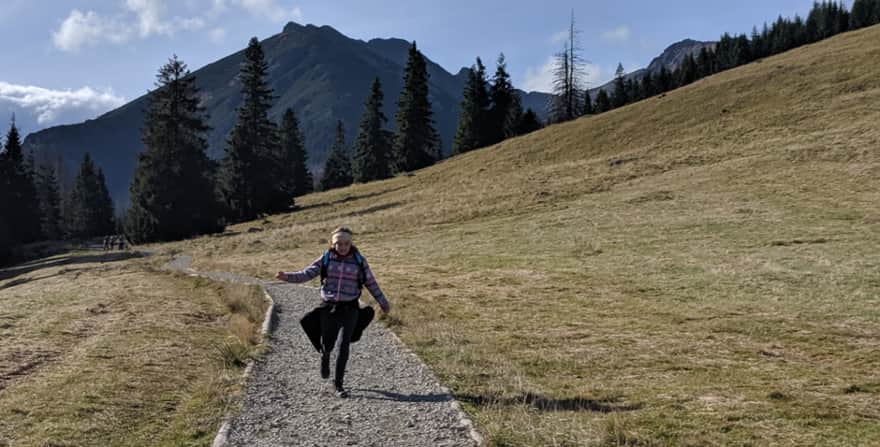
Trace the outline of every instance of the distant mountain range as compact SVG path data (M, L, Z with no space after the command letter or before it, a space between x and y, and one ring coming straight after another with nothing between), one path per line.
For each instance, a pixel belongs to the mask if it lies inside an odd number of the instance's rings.
M277 97L269 118L278 121L285 109L291 108L298 114L312 169L322 166L332 141L336 119L341 119L345 125L348 143L353 140L370 84L377 75L381 81L385 97L384 112L392 125L410 42L400 39L374 39L366 42L345 36L329 26L300 25L290 22L282 32L261 41L269 68L268 82ZM129 183L136 165L137 155L142 149L140 134L148 94L96 118L79 124L52 127L28 135L24 143L25 149L51 156L61 154L70 168L75 168L87 150L104 172L110 192L118 208L127 208ZM225 140L235 121L235 110L241 101L238 74L244 51L240 50L193 72L205 106L211 130L207 136L210 157L218 158L223 155ZM457 122L462 91L467 75L465 67L454 75L428 59L429 89L436 125L446 153L449 153ZM538 92L520 92L523 108L533 108L543 119L550 94Z

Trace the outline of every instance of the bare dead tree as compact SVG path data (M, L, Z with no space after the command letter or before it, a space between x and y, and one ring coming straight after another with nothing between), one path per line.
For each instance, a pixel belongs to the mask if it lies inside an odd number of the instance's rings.
M567 39L562 51L555 55L556 61L554 68L553 93L549 106L549 117L551 122L564 122L578 117L582 111L583 93L582 80L585 73L584 68L584 60L580 55L581 49L578 42L579 31L575 28L575 17L572 9Z

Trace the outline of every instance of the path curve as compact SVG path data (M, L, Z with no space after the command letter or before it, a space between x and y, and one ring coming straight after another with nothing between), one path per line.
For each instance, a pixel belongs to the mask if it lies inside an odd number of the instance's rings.
M223 281L262 285L275 302L268 352L255 363L248 380L244 403L240 413L231 418L226 446L475 446L483 442L448 390L439 384L431 371L389 331L379 324L372 324L358 343L352 343L345 382L352 395L346 399L335 397L331 379L321 379L318 372L319 357L300 327L299 318L318 303L319 297L316 289L263 280L222 272L196 272L189 268L190 256L178 256L168 266L175 270Z

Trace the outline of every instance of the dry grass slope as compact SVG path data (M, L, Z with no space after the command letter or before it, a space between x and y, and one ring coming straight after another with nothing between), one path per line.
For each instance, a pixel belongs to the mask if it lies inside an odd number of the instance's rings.
M840 36L708 78L680 90L598 116L558 125L438 164L414 175L307 196L299 200L300 211L237 226L238 235L202 238L158 248L192 252L199 268L239 271L270 278L276 270L300 268L318 256L330 228L344 223L356 229L359 243L396 307L390 325L467 405L491 445L877 445L880 441L880 328L880 188L880 26Z
M173 274L160 269L168 258L135 258L114 254L77 253L42 259L0 272L0 446L68 446L91 445L111 446L210 445L226 409L238 404L242 356L252 355L266 305L261 291L250 287L222 285Z

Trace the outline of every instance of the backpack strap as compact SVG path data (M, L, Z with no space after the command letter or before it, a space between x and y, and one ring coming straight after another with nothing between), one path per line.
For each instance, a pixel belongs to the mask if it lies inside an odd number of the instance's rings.
M322 261L320 273L320 283L323 285L327 277L327 268L329 263L330 251L326 249L322 257Z
M359 252L359 251L355 250L353 254L356 261L359 267L358 284L359 288L363 288L366 281L365 260Z

